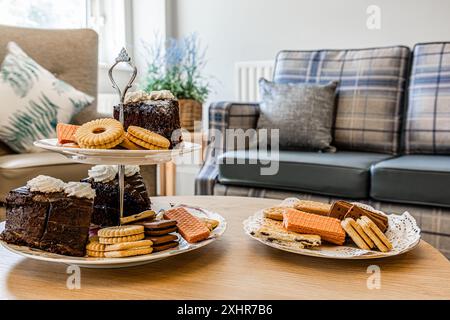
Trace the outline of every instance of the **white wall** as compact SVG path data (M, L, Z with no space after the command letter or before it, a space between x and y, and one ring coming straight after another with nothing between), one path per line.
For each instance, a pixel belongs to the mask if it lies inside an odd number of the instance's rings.
M176 37L192 32L198 32L203 42L208 45L208 64L206 72L216 77L220 81L214 85L215 93L211 95L210 100L233 99L233 66L236 61L273 59L279 50L284 49L349 48L400 44L412 46L414 43L422 41L450 40L450 1L445 0L233 0L169 0L171 4L172 32ZM381 30L368 30L366 26L366 8L372 4L378 5L381 9Z

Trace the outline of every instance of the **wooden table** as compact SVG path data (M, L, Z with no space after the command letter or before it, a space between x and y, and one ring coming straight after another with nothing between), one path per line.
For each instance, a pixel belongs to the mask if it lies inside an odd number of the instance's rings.
M24 259L0 248L0 298L39 299L395 299L450 299L450 263L444 256L424 241L414 250L401 256L379 260L355 261L334 260L306 257L273 249L253 240L244 234L241 222L256 210L276 204L276 200L230 197L164 197L152 198L153 202L166 201L196 205L221 213L228 220L228 229L221 239L201 249L147 265L125 269L81 269L81 289L68 290L66 286L67 277L66 266ZM367 289L367 267L374 264L381 268L381 289Z

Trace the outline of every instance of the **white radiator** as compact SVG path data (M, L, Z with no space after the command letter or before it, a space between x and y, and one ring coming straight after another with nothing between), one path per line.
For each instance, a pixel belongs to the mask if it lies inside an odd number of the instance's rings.
M256 102L260 100L259 97L258 83L259 79L263 77L268 80L272 80L273 74L274 61L247 61L245 62L237 62L235 65L234 75L235 87L235 100L243 102Z

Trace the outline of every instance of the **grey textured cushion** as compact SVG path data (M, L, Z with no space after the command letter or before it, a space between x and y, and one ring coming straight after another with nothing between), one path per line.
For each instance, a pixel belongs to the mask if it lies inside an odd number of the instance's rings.
M280 149L327 150L331 150L332 133L332 128L334 116L335 94L337 83L335 82L326 85L312 84L278 84L262 79L259 82L261 99L260 110L260 115L257 126L258 129L280 129L279 143ZM265 138L260 135L260 139Z
M449 194L450 178L450 156L424 155L407 155L381 162L375 165L372 169L371 197L378 200L407 203L430 205L450 207L450 198Z
M389 158L389 155L372 153L339 151L335 153L326 153L291 151L279 151L279 172L275 175L261 175L261 168L266 166L267 156L254 150L248 151L242 151L227 152L219 158L219 182L225 184L289 190L359 199L369 197L370 169L371 165L378 162Z

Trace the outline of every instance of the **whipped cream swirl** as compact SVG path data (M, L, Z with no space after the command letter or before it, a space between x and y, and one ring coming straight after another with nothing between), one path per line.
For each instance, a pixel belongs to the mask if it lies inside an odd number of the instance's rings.
M95 191L91 186L89 183L81 182L69 182L65 185L64 190L68 197L69 196L80 198L94 199L95 195Z
M176 99L174 95L172 94L170 90L166 90L154 91L148 93L144 91L140 90L136 91L127 93L125 100L125 103L132 103L149 101L154 100Z
M106 182L114 180L116 176L118 171L117 166L107 165L97 165L88 170L88 176L94 180L96 182Z
M137 165L128 165L126 166L125 167L125 171L124 173L126 177L130 177L140 172L140 167Z
M65 185L65 184L62 180L48 176L44 175L40 175L32 179L27 182L27 187L33 192L51 193L55 192L59 192L63 190Z
M108 182L114 180L117 174L118 174L118 170L117 166L113 165L97 165L88 170L88 176L96 182ZM126 165L124 173L126 177L130 177L140 172L140 167L137 165Z

